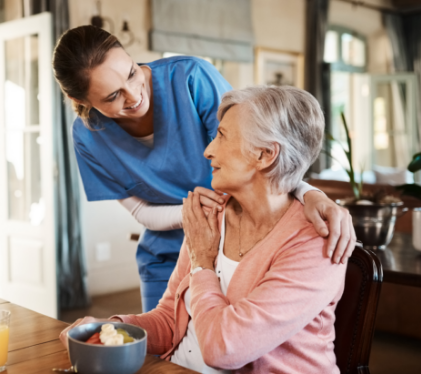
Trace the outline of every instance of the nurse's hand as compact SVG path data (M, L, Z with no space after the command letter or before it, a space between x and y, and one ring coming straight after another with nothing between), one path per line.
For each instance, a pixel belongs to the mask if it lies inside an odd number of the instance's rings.
M103 319L97 319L93 317L87 316L88 317L81 318L77 320L71 325L69 326L61 332L59 337L62 343L65 347L67 350L68 346L68 343L67 332L75 327L82 325L91 323L96 322L108 322L112 321L117 322L121 322L121 320L117 318Z
M196 192L189 192L187 199L183 199L183 227L186 239L187 246L191 262L191 268L201 267L214 270L214 263L218 250L220 235L217 218L217 211L215 207L206 217L203 211L200 202L200 195Z
M222 205L225 203L227 195L224 195L223 192L216 190L215 191L202 187L196 187L193 192L198 194L200 199L200 203L204 212L206 216L215 208L218 211L222 211Z
M352 218L348 210L339 206L323 194L317 191L309 191L304 196L305 203L304 208L304 212L307 220L313 223L315 229L320 236L328 238L326 250L326 256L332 258L332 262L337 263L341 262L346 264L346 261L351 255L355 247L356 239L355 231L352 222Z

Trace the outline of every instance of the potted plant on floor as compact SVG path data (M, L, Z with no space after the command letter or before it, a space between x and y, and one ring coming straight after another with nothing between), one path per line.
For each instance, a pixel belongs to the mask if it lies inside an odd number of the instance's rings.
M362 172L361 173L359 183L356 179L356 174L352 159L352 142L345 116L341 112L341 117L346 135L347 145L347 149L329 134L327 134L327 138L340 144L346 156L348 163L348 167L344 167L349 177L352 190L354 196L335 201L340 205L349 210L352 217L357 239L361 241L366 249L380 250L385 249L390 242L393 236L396 218L404 213L407 209L402 207L403 203L400 199L386 194L380 189L374 193L364 193L363 187Z

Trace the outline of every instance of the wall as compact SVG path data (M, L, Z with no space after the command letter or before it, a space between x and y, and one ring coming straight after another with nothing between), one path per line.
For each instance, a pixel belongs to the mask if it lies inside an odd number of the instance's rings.
M255 37L255 46L269 48L287 51L291 51L303 53L305 48L305 0L252 0L252 18Z
M10 0L3 0L1 1L0 2L0 23L14 20L22 18L23 12L23 3L22 1Z
M97 295L116 292L133 288L139 287L139 278L135 256L137 246L137 242L129 241L129 233L141 233L145 229L116 201L108 201L88 202L84 193L82 184L80 184L82 198L81 205L81 217L83 241L86 254L88 273L88 287L90 295Z
M122 25L124 19L128 20L129 27L137 39L135 43L126 49L135 61L140 62L149 62L161 58L162 54L153 52L147 50L148 46L148 32L151 26L150 22L150 2L147 0L101 0L101 16L105 18L107 17L111 18L114 25L113 31L106 21L104 29L110 32L112 31L121 41L124 45L125 40L121 31ZM83 25L90 24L90 20L93 15L97 13L96 0L73 0L69 1L70 21L71 28Z
M255 38L255 46L271 49L303 53L305 46L305 0L252 0L252 19ZM224 62L224 76L231 84L235 89L242 88L255 84L254 75L254 64L250 63Z

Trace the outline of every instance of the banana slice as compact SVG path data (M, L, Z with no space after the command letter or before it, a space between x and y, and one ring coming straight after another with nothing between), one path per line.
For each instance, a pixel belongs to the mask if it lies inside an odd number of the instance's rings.
M116 335L109 337L104 343L105 346L118 345L123 345L124 343L124 339L123 335L119 334L116 334Z

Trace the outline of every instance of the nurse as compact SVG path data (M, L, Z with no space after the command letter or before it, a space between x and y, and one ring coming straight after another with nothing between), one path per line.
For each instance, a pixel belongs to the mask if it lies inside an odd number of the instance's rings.
M165 290L170 276L177 260L183 237L181 210L182 199L191 190L199 192L204 210L224 202L221 191L211 191L211 169L209 161L203 157L203 152L216 133L218 125L216 114L222 94L230 90L230 86L213 66L202 59L184 56L158 60L147 64L136 64L124 50L116 37L101 29L91 26L84 26L66 31L57 43L53 58L54 74L65 95L70 98L77 117L73 126L73 138L78 164L88 201L107 200L119 200L147 229L139 243L136 257L141 280L142 305L144 313L154 308ZM331 237L325 253L336 262L345 262L352 252L355 242L355 235L348 211L339 208L323 194L302 182L294 194L303 204L305 193L306 215L320 235ZM329 231L324 221L329 221Z

